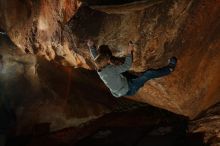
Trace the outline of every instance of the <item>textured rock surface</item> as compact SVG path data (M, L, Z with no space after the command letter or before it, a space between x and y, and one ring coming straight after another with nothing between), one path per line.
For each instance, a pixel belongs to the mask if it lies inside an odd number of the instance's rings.
M2 111L2 105L4 105L5 109L16 113L16 117L6 118L8 117L3 115L1 110L0 113L1 120L11 120L17 123L16 130L17 134L23 134L32 133L35 126L39 124L48 124L50 130L52 131L68 127L77 126L90 120L101 116L104 114L109 113L111 109L115 106L115 101L105 87L103 89L102 82L98 80L96 73L86 70L78 70L72 71L72 68L64 67L59 65L54 62L49 62L41 58L36 58L36 56L30 54L24 55L18 54L18 52L14 54L16 48L7 37L0 36L0 54L4 54L3 59L3 67L0 73L0 105ZM0 120L0 126L5 126ZM93 82L96 82L96 86L93 86ZM85 86L89 86L86 89Z
M220 105L218 104L212 107L204 113L198 118L190 123L190 124L189 128L190 132L197 133L204 133L205 136L204 141L208 144L212 146L216 146L220 145L220 128L219 130L220 124Z
M78 8L80 4L75 1L63 1L59 3L50 1L42 1L38 2L26 1L25 9L21 9L21 1L2 1L1 21L1 25L8 33L13 42L24 51L38 54L50 60L53 59L64 64L79 66L88 67L91 63L85 41L89 38L95 39L98 45L105 44L109 46L116 56L121 56L126 48L128 40L133 40L137 45L134 57L134 62L132 70L137 72L152 68L157 68L166 64L167 60L170 56L175 55L179 58L178 66L175 72L171 75L167 77L150 81L137 95L131 99L149 103L155 106L163 108L192 118L215 103L219 101L219 81L220 79L218 74L220 67L219 59L220 53L218 48L219 44L219 11L220 5L218 0L204 1L170 1L155 4L147 9L124 14L109 14L93 10L87 7L82 7ZM74 16L69 22L65 24L73 14ZM13 9L5 9L13 6ZM21 10L23 10L19 13L15 13Z
M69 40L73 39L64 31L69 31L65 29L64 25L76 12L81 3L74 0L63 0L59 1L47 0L34 1L30 0L21 1L17 0L11 0L7 1L1 0L0 3L1 3L0 8L1 6L0 16L1 20L0 24L3 29L7 31L8 34L12 40L20 49L24 53L32 53L36 54L40 56L44 56L48 60L53 60L57 56L62 56L66 60L64 64L71 64L77 66L85 62L83 58L74 53L71 52L72 46L69 46Z
M149 81L140 91L136 96L129 98L156 106L188 117L192 119L205 110L216 103L220 101L220 78L219 74L220 70L220 52L219 48L220 44L220 0L173 0L144 3L142 6L135 4L126 9L123 5L120 7L102 8L102 12L90 8L86 6L80 7L81 3L71 0L54 1L50 0L33 1L29 0L24 1L14 0L0 0L0 25L8 34L12 40L20 49L22 54L35 54L66 66L71 66L88 68L92 69L92 63L85 41L89 38L93 38L98 46L104 44L109 45L115 56L123 56L127 46L128 41L131 40L136 43L136 49L134 53L134 62L131 70L137 72L143 71L150 68L158 68L167 64L167 59L174 55L178 57L178 65L174 73L166 77ZM63 81L67 77L62 75L58 77ZM82 82L91 80L83 78ZM104 13L105 9L108 9L108 13ZM142 10L138 9L141 7L145 8ZM101 7L92 7L97 9ZM123 8L123 14L120 8Z
M220 68L220 60L219 62L220 52L218 48L220 43L220 39L219 35L220 29L220 22L219 17L220 5L219 1L193 1L189 10L188 15L184 21L184 23L178 32L177 37L173 40L171 44L167 44L167 48L171 49L171 52L178 55L179 61L176 71L171 75L165 78L151 81L145 87L140 93L136 99L140 99L140 101L145 101L152 104L163 108L165 106L169 110L188 116L192 118L199 114L202 111L219 101L220 97L220 86L219 82L220 78L219 74ZM166 48L166 44L164 47Z
M137 145L142 146L149 145L153 146L176 145L184 146L187 145L191 145L185 131L186 120L177 115L157 108L149 107L145 107L138 109L124 112L120 113L114 113L108 114L96 120L90 122L83 127L79 127L69 128L49 134L50 135L39 137L33 138L28 146L36 146L40 145L45 146L54 145L52 146L67 145L82 146L93 145L118 145L123 144L124 146ZM200 138L200 144L192 143L196 145L200 146L202 143ZM193 139L194 141L198 141L198 139Z

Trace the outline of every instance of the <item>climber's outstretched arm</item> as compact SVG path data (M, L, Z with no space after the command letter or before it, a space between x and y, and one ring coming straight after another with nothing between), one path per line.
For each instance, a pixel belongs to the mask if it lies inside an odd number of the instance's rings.
M88 39L87 46L89 47L90 53L94 61L95 57L96 58L98 54L97 49L95 46L93 41L89 40Z

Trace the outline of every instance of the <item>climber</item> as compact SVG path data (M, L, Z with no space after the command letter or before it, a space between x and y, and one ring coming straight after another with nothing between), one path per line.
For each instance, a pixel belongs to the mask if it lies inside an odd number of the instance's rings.
M87 45L89 48L91 55L92 59L93 58L97 68L97 72L98 74L105 84L110 90L113 96L117 97L126 96L131 96L135 94L144 84L147 81L151 79L161 77L169 74L173 71L174 71L177 61L176 57L173 57L169 59L169 64L166 66L162 68L158 69L151 69L146 71L141 75L140 76L135 78L136 79L130 78L126 78L126 77L122 75L122 73L128 71L130 68L132 64L132 55L134 48L133 43L129 42L129 45L127 51L127 55L123 64L119 65L115 65L112 60L111 58L113 57L111 51L105 51L96 49L94 42L90 40L88 40Z

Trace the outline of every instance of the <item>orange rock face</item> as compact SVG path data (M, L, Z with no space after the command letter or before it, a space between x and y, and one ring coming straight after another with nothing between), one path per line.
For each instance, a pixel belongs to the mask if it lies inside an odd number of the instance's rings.
M12 0L5 1L1 0L0 25L8 34L14 43L25 53L31 53L42 56L48 60L54 60L62 65L88 68L92 69L92 61L85 43L88 38L95 40L97 46L104 44L109 46L115 56L123 56L128 43L131 39L136 45L136 49L134 53L134 61L131 70L137 72L143 71L152 68L158 68L166 65L169 57L177 55L178 63L176 70L169 76L149 81L138 93L136 96L128 98L138 101L144 102L188 117L192 119L212 105L220 101L220 78L219 74L220 70L220 48L220 0L197 0L157 1L153 3L130 4L128 8L123 5L115 7L95 7L92 9L87 6L80 6L79 2L75 0L49 1L51 0L34 1L28 0L24 1ZM94 10L99 9L100 11Z
M165 107L169 110L193 118L206 109L220 100L220 89L220 83L219 85L220 78L219 74L220 70L220 64L219 60L220 54L218 47L220 43L220 39L219 35L220 29L220 22L219 18L220 8L220 1L205 1L201 2L197 1L193 1L189 10L188 15L185 20L183 25L179 30L177 36L170 45L167 45L167 48L170 48L177 55L179 60L177 68L173 74L169 76L162 79L153 80L149 82L145 86L141 91L137 97L131 97L143 102L151 103L153 105L164 108Z
M64 25L74 15L81 4L81 3L76 0L67 0L55 1L49 0L35 1L27 0L23 1L15 0L11 0L7 1L1 1L1 6L0 18L2 19L1 23L1 27L6 31L14 43L25 53L33 53L44 57L48 60L54 60L56 56L63 56L65 61L64 65L80 66L85 61L81 56L71 51L73 48L69 44L68 38L71 39L71 36L66 36ZM87 68L86 64L84 67Z

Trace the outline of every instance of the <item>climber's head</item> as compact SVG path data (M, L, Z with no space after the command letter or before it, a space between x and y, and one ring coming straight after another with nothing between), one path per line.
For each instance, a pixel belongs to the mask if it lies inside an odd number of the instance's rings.
M100 54L105 54L111 57L112 56L112 52L111 51L107 45L101 45L100 47L99 45L98 52Z
M117 57L113 56L111 51L107 45L101 45L98 49L98 53L100 54L104 54L110 57L110 63L115 65L119 65L123 63L124 62L124 58Z
M99 54L95 59L95 63L98 69L104 68L106 66L110 63L110 56L106 54Z
M108 46L106 45L101 45L98 49L98 51L97 49L99 55L95 58L95 62L97 67L100 69L104 67L110 63L110 58L112 57L112 53Z

